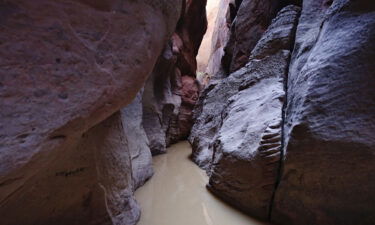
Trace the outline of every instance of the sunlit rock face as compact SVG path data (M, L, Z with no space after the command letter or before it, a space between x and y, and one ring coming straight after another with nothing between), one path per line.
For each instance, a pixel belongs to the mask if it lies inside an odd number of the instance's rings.
M201 43L197 57L197 71L201 73L205 73L211 53L211 48L212 38L214 30L216 19L218 14L219 6L221 1L219 0L208 0L207 3L206 9L207 19L207 30Z
M338 224L342 225L357 224L369 225L375 223L375 153L375 63L375 3L369 0L355 1L338 0L334 1L320 1L306 0L303 4L302 14L298 27L295 47L289 72L287 109L286 107L284 160L281 181L276 193L272 220L290 225L296 224Z
M208 84L209 80L213 78L217 78L219 76L218 73L222 68L221 60L224 54L224 48L229 39L230 33L230 24L231 26L230 18L228 18L230 11L230 4L228 4L234 0L220 0L219 7L216 17L216 19L212 35L211 44L211 49L210 56L207 67L205 71L207 73L207 77L205 83Z
M41 0L31 1L18 0L14 1L1 1L0 6L2 11L0 46L1 63L0 74L0 105L1 111L0 124L0 212L2 224L134 224L139 216L139 210L132 196L133 189L131 155L124 144L126 138L118 116L101 122L131 102L150 74L165 44L174 31L180 14L181 1L150 1L146 0L132 1L59 1Z

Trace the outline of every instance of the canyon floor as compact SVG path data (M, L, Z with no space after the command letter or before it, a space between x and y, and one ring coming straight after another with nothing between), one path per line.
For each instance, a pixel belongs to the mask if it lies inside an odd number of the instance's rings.
M177 225L229 225L266 225L266 223L260 222L244 214L229 206L213 195L205 188L208 178L204 171L197 167L194 163L190 161L189 156L191 153L191 148L188 142L181 142L170 147L167 154L154 157L153 161L155 172L155 176L142 187L136 191L136 198L142 209L141 219L137 225Z

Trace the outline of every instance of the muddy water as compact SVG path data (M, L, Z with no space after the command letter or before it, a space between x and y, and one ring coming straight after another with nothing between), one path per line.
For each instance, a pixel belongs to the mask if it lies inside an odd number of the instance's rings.
M266 225L257 221L232 208L221 201L208 192L205 187L208 179L204 171L200 169L193 163L188 158L191 151L190 145L186 142L181 142L169 148L168 154L154 157L155 176L136 192L136 197L142 208L142 215L138 225Z

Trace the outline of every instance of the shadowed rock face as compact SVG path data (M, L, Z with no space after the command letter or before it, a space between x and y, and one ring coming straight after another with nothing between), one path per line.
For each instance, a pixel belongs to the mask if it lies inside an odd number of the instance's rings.
M305 0L303 6L303 10L297 32L296 43L289 72L287 108L286 108L284 160L281 181L276 193L272 220L286 224L338 224L342 225L357 224L375 224L375 210L374 206L375 196L375 93L374 89L375 85L375 5L373 1L313 1Z
M118 118L112 119L90 129L131 102L151 72L166 42L173 33L180 14L181 1L151 1L147 0L131 1L59 1L41 0L31 1L0 1L1 19L0 56L0 105L1 111L0 124L0 213L3 224L134 224L140 214L132 196L133 191L131 173L130 153L126 151L124 131Z
M227 74L234 72L245 65L248 61L251 52L269 25L276 12L278 5L278 0L242 0L240 1L233 1L230 6L230 10L227 21L231 23L230 31L231 30L230 37L224 49L225 53L222 59L223 68Z
M178 26L176 30L176 37L180 39L182 44L180 49L180 53L178 56L177 66L180 70L183 75L188 75L194 77L196 76L197 66L196 57L198 53L200 45L207 28L206 6L207 0L186 0L186 5L183 16L179 22Z
M199 46L207 26L205 7L206 1L196 0L188 0L184 6L184 12L170 41L165 47L163 53L159 58L152 74L146 84L143 96L143 125L148 137L151 151L153 155L161 154L166 152L166 147L182 139L186 139L190 133L193 122L192 117L194 105L198 98L200 90L200 85L195 79L197 63L195 58L198 53Z
M132 171L133 189L136 189L144 184L153 174L152 161L152 157L149 145L149 141L143 126L143 109L142 100L143 88L137 95L133 102L124 108L120 112L122 125L124 129L124 133L126 137L127 145L124 145L125 151L129 151L131 156Z

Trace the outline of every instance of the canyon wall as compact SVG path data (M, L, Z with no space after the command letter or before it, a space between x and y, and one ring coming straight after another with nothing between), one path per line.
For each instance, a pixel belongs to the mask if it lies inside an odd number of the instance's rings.
M0 125L0 209L1 223L6 225L31 224L113 224L133 225L139 220L140 210L133 196L134 191L153 175L151 164L151 150L160 149L165 152L165 145L187 136L190 130L192 109L199 91L199 84L194 80L196 64L195 57L205 29L205 1L187 1L151 0L123 1L116 0L100 1L72 0L62 1L41 0L31 1L18 0L14 1L0 1L1 19L0 56L0 106L1 110ZM158 134L149 129L156 118L162 125L164 147L159 148L157 142ZM178 36L177 42L172 41Z
M264 1L260 4L244 0L238 5L228 5L228 11L217 17L222 18L233 12L237 12L230 27L229 37L220 65L215 55L216 68L223 67L202 92L194 112L195 121L189 140L193 147L192 159L210 175L208 189L221 198L253 216L279 224L335 225L350 224L374 224L375 172L375 117L374 72L375 44L375 4L369 0L353 1L346 0L324 1L283 1L275 7L272 1ZM250 5L254 7L246 14L250 17L255 10L259 24L251 24L251 19L244 23L239 9ZM236 57L236 47L227 47L241 45L240 40L248 46L243 59ZM244 30L239 40L235 30L248 25L250 29ZM273 17L274 10L279 12L270 25L266 25L268 20ZM279 9L290 3L295 5ZM240 42L233 45L231 39ZM231 60L225 58L228 52ZM299 14L298 5L303 9ZM264 3L268 5L264 11Z

